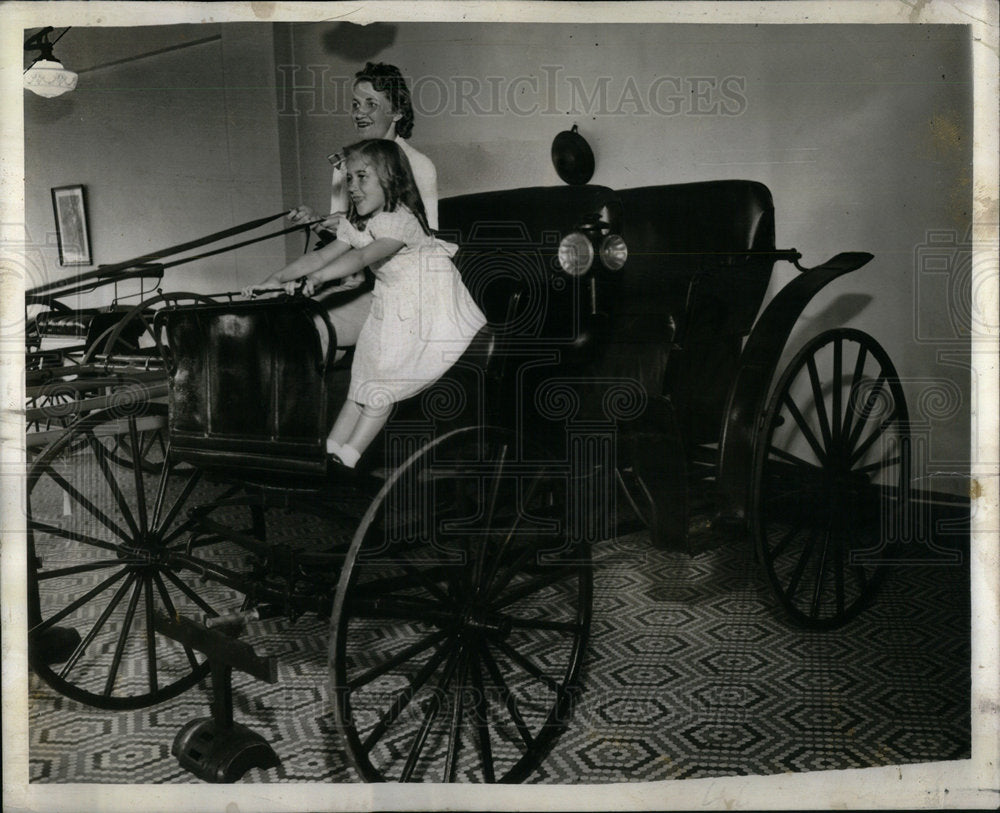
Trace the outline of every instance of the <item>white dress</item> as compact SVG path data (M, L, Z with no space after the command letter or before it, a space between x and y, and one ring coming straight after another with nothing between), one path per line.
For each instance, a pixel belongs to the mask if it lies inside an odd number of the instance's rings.
M404 247L390 257L371 265L375 277L371 310L361 330L355 350L348 398L360 404L382 406L410 397L440 378L455 362L487 320L469 293L451 259L457 250L456 246L425 234L416 218L408 208L401 205L397 212L379 212L369 220L362 232L344 220L338 231L338 238L356 248L362 248L381 237L402 241Z

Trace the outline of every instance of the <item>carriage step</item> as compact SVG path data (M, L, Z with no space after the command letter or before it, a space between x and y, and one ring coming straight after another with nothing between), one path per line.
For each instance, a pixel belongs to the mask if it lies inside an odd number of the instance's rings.
M242 724L234 722L227 726L219 723L212 717L188 722L177 734L172 750L182 767L205 781L217 783L232 783L237 781L249 770L255 767L267 770L279 765L280 761L273 749L261 735Z
M179 616L172 618L157 613L153 623L159 632L207 655L212 675L212 717L196 719L185 724L175 737L172 750L182 767L207 782L230 783L237 781L251 768L271 769L280 765L280 760L270 744L260 734L233 720L232 669L238 669L268 683L277 683L277 662L275 656L259 657L249 644L241 642L219 631ZM235 634L243 625L236 623L225 627Z

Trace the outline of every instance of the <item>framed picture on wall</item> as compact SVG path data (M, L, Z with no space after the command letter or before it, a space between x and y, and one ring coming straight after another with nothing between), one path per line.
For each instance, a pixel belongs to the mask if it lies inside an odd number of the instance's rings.
M63 266L92 265L92 257L87 220L85 190L82 184L52 188L51 191L59 253L59 263Z

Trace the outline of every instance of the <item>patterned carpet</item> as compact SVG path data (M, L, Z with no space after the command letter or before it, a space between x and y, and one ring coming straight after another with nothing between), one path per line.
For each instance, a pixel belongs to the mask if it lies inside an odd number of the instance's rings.
M736 539L702 538L692 554L652 549L645 532L635 532L597 545L592 638L585 666L585 689L567 730L529 781L538 783L613 782L811 771L969 758L970 752L970 623L968 566L934 560L898 567L887 580L876 604L840 631L800 631L786 622L754 563L750 544ZM204 684L154 708L136 711L101 711L59 696L35 676L30 677L29 759L32 782L188 783L201 781L184 771L170 751L174 735L187 720L208 715L209 692ZM273 619L254 623L243 637L260 653L278 656L278 683L269 685L239 674L234 675L235 718L268 738L281 759L280 768L249 771L242 782L356 782L336 730L327 695L327 621L307 615L295 621ZM271 512L268 535L296 534L295 522L317 522Z

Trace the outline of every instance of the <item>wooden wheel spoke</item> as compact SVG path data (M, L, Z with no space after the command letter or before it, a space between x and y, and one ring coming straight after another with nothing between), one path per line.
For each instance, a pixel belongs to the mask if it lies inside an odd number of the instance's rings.
M805 521L799 516L791 527L782 538L778 545L774 548L770 550L770 561L776 561L779 556L785 551L789 544L802 529Z
M501 584L498 588L493 582L497 575L500 565L521 525L523 513L518 510L510 528L502 541L497 547L484 580L482 590L489 593L495 593L497 589L503 589ZM520 504L526 507L530 505L546 472L544 468L536 474Z
M145 580L145 630L148 672L148 683L150 692L155 693L158 689L158 683L154 610L153 579L147 574Z
M74 651L67 660L59 674L60 678L65 679L68 674L79 661L87 648L93 641L137 577L132 573L124 584L120 585L91 628L78 644Z
M823 586L825 578L827 558L831 537L831 528L828 526L826 530L817 570L810 609L810 613L813 619L818 618L822 596Z
M838 336L833 342L832 397L831 432L834 445L838 444L841 436L843 420L842 395L843 359L843 340Z
M172 583L204 612L211 617L215 617L220 614L203 599L188 585L174 573L170 570L164 570L163 573Z
M64 567L38 573L35 577L39 582L87 572L91 572L112 567L135 565L140 563L140 559L119 559L115 558L90 562L84 564Z
M411 779L433 723L440 711L442 698L449 688L458 661L461 656L461 649L454 649L450 654L441 676L437 684L436 691L432 693L419 730L411 745L405 764L400 777L400 782L407 782Z
M539 667L525 656L517 651L503 640L496 640L492 642L512 660L528 673L551 689L561 700L566 688L548 675Z
M118 508L130 529L134 537L140 536L141 532L138 526L125 497L108 463L107 458L109 454L107 448L102 445L92 433L87 433L86 438L92 450L104 478L116 501ZM141 487L136 496L137 503L143 501L145 497Z
M815 544L811 535L807 537L807 542L802 552L799 557L796 567L787 586L787 595L791 598L795 596L798 587Z
M857 418L857 422L852 424L850 435L848 437L847 448L852 449L855 447L869 420L873 409L878 400L878 396L881 392L886 383L886 377L883 372L879 377L874 386L868 394Z
M859 474L880 471L889 467L899 465L902 461L902 455L898 455L891 457L887 457L877 462L866 465L852 470L855 473Z
M117 675L125 650L126 645L143 587L143 579L136 577L133 592L130 598L109 671L103 693L105 697L111 697Z
M857 357L848 392L851 394L855 393L863 380L864 370L867 359L867 348L864 344L860 344ZM842 433L843 437L850 437L852 431L853 415L853 399L849 399L848 408L844 417L844 423Z
M114 534L124 541L131 541L130 535L114 522L110 518L60 475L56 473L52 468L47 471L50 478L72 499Z
M481 656L492 681L499 691L506 708L527 749L534 746L535 740L518 709L515 698L507 685L495 660L487 647L483 646L481 650Z
M898 414L895 408L890 415L877 427L871 432L864 442L857 447L851 455L850 462L852 465L861 460L874 443L885 434L888 429L893 426Z
M461 723L464 710L465 692L465 680L470 668L471 653L468 648L463 648L460 657L457 680L458 691L454 693L455 702L453 703L448 736L448 748L442 777L445 784L454 781L454 774L461 745Z
M474 692L476 697L475 710L475 721L482 762L484 782L491 784L496 782L495 769L489 730L489 711L488 702L481 677L478 660L476 656L472 671ZM487 648L483 645L483 652Z
M148 528L148 520L146 507L145 490L142 471L142 464L141 445L134 417L130 417L128 423L129 435L132 448L139 457L133 460L132 468L133 472L137 497L137 505L139 516L139 526L145 532Z
M152 577L156 584L157 588L168 614L172 618L176 618L178 614L168 591L159 574L154 572ZM200 665L193 651L186 643L183 647L188 661L193 669L198 669Z
M492 525L496 510L503 470L509 446L505 443L500 450L493 473L487 500L486 514L483 527L489 529ZM474 589L476 593L481 593L484 588L485 568L485 561L486 557L484 548L476 559L473 580Z
M171 505L163 519L159 521L162 505L162 501L159 495L154 513L154 531L162 535L164 530L168 528L198 483L201 477L201 469L193 469L180 493ZM165 544L184 531L179 530L188 526L186 522L181 524L168 536L162 536L162 543ZM165 465L161 477L165 479L169 476ZM164 492L166 485L163 481Z
M507 615L501 616L512 628L523 629L530 629L561 632L564 632L576 635L580 634L583 630L582 626L577 622L553 621L542 619L520 618Z
M348 687L352 692L387 673L393 669L440 642L449 634L450 630L439 630L406 647L395 655L376 666L349 680Z
M831 444L831 432L829 420L827 413L825 400L819 378L814 356L810 356L807 362L807 368L814 400L817 418L819 422L824 447L829 449Z
M454 641L447 641L444 646L440 647L411 680L407 686L398 692L387 710L381 717L365 739L361 746L364 753L368 754L399 716L406 708L416 693L423 686L444 660L454 650Z
M408 563L400 563L400 567L410 576L417 580L424 589L433 597L447 606L454 606L454 602L428 575L424 570L419 569ZM453 576L456 570L447 566L443 566L433 569L434 574L439 572L444 575Z
M784 400L785 405L795 421L804 437L812 449L817 459L821 464L825 464L826 460L826 455L823 449L820 445L813 431L792 399L791 396L786 393Z
M809 462L783 449L771 445L768 450L769 454L784 461L812 472L819 472L822 470L820 466Z
M561 580L566 577L578 574L578 567L573 565L553 565L544 573L534 577L499 596L490 605L491 609L495 611L508 606Z
M507 568L496 577L489 586L487 593L487 599L492 599L505 589L506 587L533 555L537 555L538 549L532 545L528 545L519 553Z
M54 626L105 590L129 574L129 570L123 567L119 572L109 577L83 595L78 598L46 620L29 630L29 633L38 634Z
M118 545L78 532L41 522L30 518L27 525L30 531L49 534L53 536L82 543L89 546L117 553L120 549Z

